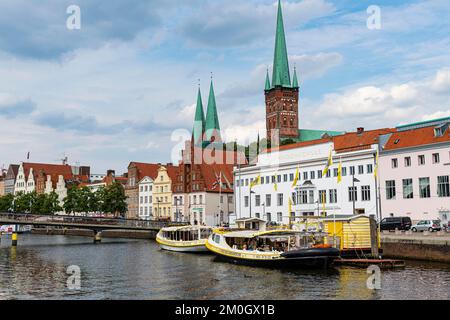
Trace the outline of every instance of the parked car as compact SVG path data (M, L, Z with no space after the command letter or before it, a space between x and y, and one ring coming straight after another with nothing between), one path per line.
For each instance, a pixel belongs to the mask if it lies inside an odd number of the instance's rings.
M411 218L407 217L389 217L381 220L380 225L380 230L389 230L389 231L398 229L399 230L409 230L412 224Z
M413 232L424 231L428 231L432 232L435 231L439 231L442 229L440 220L421 220L412 226L411 229Z

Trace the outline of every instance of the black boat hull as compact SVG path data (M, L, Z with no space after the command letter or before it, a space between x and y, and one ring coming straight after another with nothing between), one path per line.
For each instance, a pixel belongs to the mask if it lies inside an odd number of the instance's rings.
M320 256L298 257L287 258L269 259L261 260L263 259L242 259L234 257L223 255L217 255L217 260L229 262L236 264L258 267L273 268L280 269L278 268L299 269L326 269L332 267L333 263L337 256Z

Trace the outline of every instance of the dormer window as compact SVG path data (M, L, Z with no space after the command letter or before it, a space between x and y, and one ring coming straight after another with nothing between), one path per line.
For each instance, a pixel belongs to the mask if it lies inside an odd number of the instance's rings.
M434 128L434 136L437 137L442 137L445 133L449 126L449 123L444 123L446 124L443 124Z

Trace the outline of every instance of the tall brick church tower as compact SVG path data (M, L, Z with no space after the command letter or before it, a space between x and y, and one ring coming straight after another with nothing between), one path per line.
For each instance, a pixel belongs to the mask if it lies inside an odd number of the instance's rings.
M267 138L272 137L272 132L277 129L279 130L279 136L280 140L289 138L296 139L299 137L298 123L299 123L298 110L299 86L295 68L292 83L290 75L289 66L281 4L281 0L279 0L276 33L275 47L273 67L272 82L270 81L268 71L266 77L265 91L266 113L266 124Z

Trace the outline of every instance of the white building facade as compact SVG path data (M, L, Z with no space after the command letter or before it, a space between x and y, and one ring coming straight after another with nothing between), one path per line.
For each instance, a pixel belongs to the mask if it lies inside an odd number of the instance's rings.
M27 178L24 168L23 163L21 163L19 167L17 176L14 189L14 194L23 193L30 193L34 191L35 191L35 183L33 171L33 168L30 169Z
M219 226L229 222L229 216L234 213L234 195L230 193L206 192L195 192L190 194L186 197L189 202L187 214L187 220L193 225L197 224L202 225L202 224L210 226Z
M442 132L438 132L434 126L396 132L389 136L380 155L381 205L383 217L410 217L413 222L421 220L440 220L444 223L450 222L450 117L446 126L442 126Z
M139 193L138 196L139 203L138 210L138 218L144 220L150 220L154 219L152 210L153 204L153 181L154 180L147 176L139 181L138 186Z
M333 139L322 139L314 142L300 143L280 148L269 153L260 154L257 163L246 167L236 168L234 172L236 203L236 218L256 217L281 224L287 224L302 217L337 214L358 214L377 215L377 187L374 171L377 143L363 150L340 152L334 151ZM327 175L323 177L322 174L329 156L332 150L333 164L330 168ZM342 160L342 179L338 184L338 165ZM260 183L250 188L251 181L259 176L261 177ZM299 171L299 179L294 186L297 167Z

